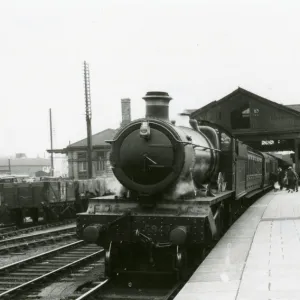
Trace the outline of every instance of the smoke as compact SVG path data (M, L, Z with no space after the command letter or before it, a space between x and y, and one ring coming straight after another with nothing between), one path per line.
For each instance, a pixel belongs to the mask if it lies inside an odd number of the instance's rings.
M120 183L115 177L110 177L106 179L106 190L108 193L112 193L116 195L116 196L120 196L124 191L124 188Z
M178 126L191 127L189 122L190 118L188 115L180 114L178 114L176 118L176 125Z

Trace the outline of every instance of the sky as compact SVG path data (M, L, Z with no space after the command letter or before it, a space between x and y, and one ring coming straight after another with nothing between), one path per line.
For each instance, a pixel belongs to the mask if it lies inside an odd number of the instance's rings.
M199 108L230 93L239 86L268 99L284 104L300 104L299 74L300 70L300 20L299 16L300 2L296 0L243 0L209 0L205 1L173 0L167 1L159 0L141 1L87 0L83 1L71 0L25 0L0 0L0 134L2 141L0 145L0 156L13 155L18 152L24 152L31 157L42 156L50 146L49 109L52 109L54 140L54 148L59 149L86 137L85 108L83 76L83 60L90 64L92 115L92 132L96 133L108 128L117 128L121 120L121 98L131 98L132 119L143 117L145 113L145 103L142 97L150 90L167 91L173 99L170 103L170 118L176 119L177 114L188 108Z

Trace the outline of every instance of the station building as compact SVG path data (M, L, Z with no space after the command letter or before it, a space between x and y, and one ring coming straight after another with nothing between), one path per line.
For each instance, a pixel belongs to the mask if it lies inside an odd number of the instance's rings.
M93 177L110 176L112 171L109 161L110 145L105 142L107 140L111 140L116 132L118 130L112 129L107 129L92 136L92 142L93 150L92 155ZM82 140L74 143L66 147L65 151L68 157L68 163L69 177L76 179L83 179L88 178L88 171L87 150L87 138Z
M93 177L107 177L112 176L112 172L110 163L109 158L111 146L104 141L108 140L112 140L114 136L118 129L113 129L109 128L102 131L92 135L92 159ZM66 154L68 158L68 177L75 179L88 179L88 174L87 143L87 138L86 138L69 145L63 149L47 150L48 153L57 153ZM121 103L122 119L120 127L127 125L131 120L131 103L130 99L126 98L127 99L121 99Z
M0 174L5 174L24 175L28 175L31 177L35 177L37 173L43 172L46 173L50 170L51 164L50 159L42 158L30 158L24 157L22 158L1 158L0 161Z
M231 132L237 138L252 147L261 151L268 152L292 151L296 154L292 156L297 172L300 172L300 167L299 162L300 158L299 154L300 134L300 105L282 105L257 95L240 87L228 95L217 101L214 101L199 109L195 110L187 110L191 118L198 120L198 122L211 122L216 123L224 127Z

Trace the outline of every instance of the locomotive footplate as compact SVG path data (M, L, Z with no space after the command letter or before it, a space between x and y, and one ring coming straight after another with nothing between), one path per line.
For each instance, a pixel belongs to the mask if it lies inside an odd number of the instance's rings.
M191 261L200 258L204 248L211 244L214 239L218 238L222 228L221 222L224 218L224 199L220 197L221 201L202 201L202 198L190 200L157 201L155 205L145 207L139 202L128 199L121 199L109 197L101 197L91 199L86 213L77 214L77 236L89 243L95 243L102 247L106 250L105 267L106 275L126 273L144 273L149 274L158 272L182 277L185 273L186 266L195 263Z
M77 231L78 237L90 242L96 243L107 249L110 242L122 242L135 243L140 242L145 243L151 241L156 247L172 245L206 244L217 238L221 228L219 220L224 218L224 208L223 201L216 202L214 198L214 205L210 205L208 201L204 202L202 198L190 200L180 200L157 202L155 207L142 208L138 202L127 199L115 199L111 197L98 197L90 200L87 212L83 213L77 214Z

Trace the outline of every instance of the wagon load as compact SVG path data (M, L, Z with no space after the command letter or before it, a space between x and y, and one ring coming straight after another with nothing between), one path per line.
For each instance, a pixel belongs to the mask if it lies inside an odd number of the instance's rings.
M118 182L114 177L101 177L93 179L80 180L76 181L78 188L78 192L80 196L84 196L88 194L92 196L101 196L114 193L116 194L120 191L121 186Z
M75 202L76 212L82 212L86 211L91 198L101 196L116 194L119 194L119 192L122 188L121 184L113 177L100 177L98 178L82 180L77 180L74 182L75 188L75 198L76 198Z

